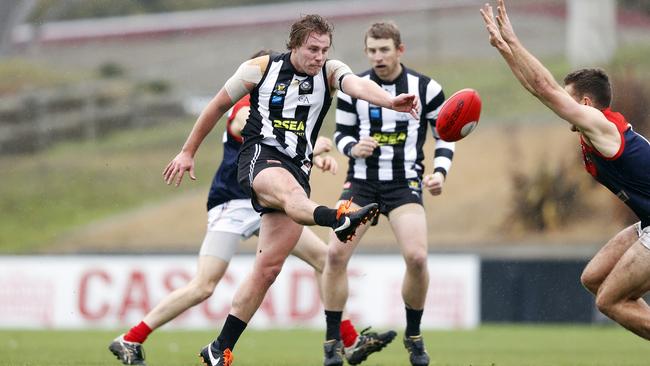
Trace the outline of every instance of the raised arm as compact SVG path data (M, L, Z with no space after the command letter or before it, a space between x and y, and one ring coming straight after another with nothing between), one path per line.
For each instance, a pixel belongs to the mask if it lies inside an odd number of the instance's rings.
M491 10L489 6L483 8L481 12L486 23L491 40L499 34L501 39L505 42L510 49L511 58L506 52L504 58L508 64L512 64L511 68L516 77L521 81L522 85L560 117L574 126L598 148L610 149L604 145L610 145L613 139L617 138L617 131L598 109L578 103L554 78L548 69L524 47L516 35L508 16L504 0L497 0L497 16L492 18ZM497 30L489 22L490 18L496 20Z
M479 10L486 24L486 28L489 34L489 41L491 45L497 49L506 62L517 79L527 91L536 96L535 91L526 80L522 74L514 60L512 52L507 42L502 38L495 20L492 7L490 4L485 4L483 8Z

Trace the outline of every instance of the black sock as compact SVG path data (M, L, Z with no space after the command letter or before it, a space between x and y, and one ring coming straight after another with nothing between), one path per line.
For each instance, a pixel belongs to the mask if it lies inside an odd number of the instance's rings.
M247 325L245 322L230 314L229 314L217 339L215 341L219 343L219 347L222 351L228 348L232 351L238 339L243 332Z
M421 319L423 314L423 310L417 310L406 307L406 315L407 325L405 333L405 336L415 336L420 335L420 329Z
M315 223L320 226L333 227L337 222L336 216L337 210L329 208L325 206L318 206L314 211L313 215Z
M326 335L326 340L330 340L334 339L337 340L341 340L340 329L342 315L342 311L331 311L325 310L326 322L327 326Z

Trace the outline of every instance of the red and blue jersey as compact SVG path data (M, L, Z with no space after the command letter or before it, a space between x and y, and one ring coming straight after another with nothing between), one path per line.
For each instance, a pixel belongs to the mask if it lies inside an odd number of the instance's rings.
M234 199L248 199L250 198L242 189L237 179L237 162L239 151L243 141L241 136L233 134L231 130L231 124L236 115L242 107L250 106L250 98L247 94L234 105L228 118L226 130L223 139L223 158L221 163L213 178L207 201L207 210Z
M630 208L640 218L642 227L650 226L650 143L641 135L635 132L624 116L607 108L602 111L606 118L616 126L621 137L621 145L617 153L612 157L605 157L588 144L581 138L582 151L586 170L600 183L610 190Z

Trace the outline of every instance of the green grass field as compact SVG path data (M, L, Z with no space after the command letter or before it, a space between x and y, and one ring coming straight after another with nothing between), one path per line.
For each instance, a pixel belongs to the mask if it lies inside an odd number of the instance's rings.
M584 326L488 325L472 331L435 331L425 332L425 340L432 360L431 366L604 366L628 366L647 365L650 352L648 343L617 326ZM0 331L0 366L55 365L121 365L106 348L117 332L95 331L6 331ZM322 365L321 345L323 332L300 330L281 331L246 331L235 349L235 366L281 365L288 366ZM196 353L215 336L216 332L195 332L161 331L152 335L145 345L148 366L199 365ZM400 341L397 339L380 353L370 357L363 365L394 366L409 366L407 355Z

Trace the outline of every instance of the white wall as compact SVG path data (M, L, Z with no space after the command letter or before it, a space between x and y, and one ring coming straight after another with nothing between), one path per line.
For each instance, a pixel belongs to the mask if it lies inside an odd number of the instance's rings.
M135 325L165 294L187 282L195 271L196 256L12 256L0 257L0 328L123 328ZM348 304L349 313L357 326L395 327L400 329L405 325L404 308L401 298L401 283L404 267L402 256L381 256L359 255L352 258L350 266L350 298ZM429 258L431 279L423 323L423 328L469 328L479 324L479 258L471 255L436 255ZM281 328L302 327L320 329L324 326L324 315L311 268L296 258L290 257L278 279L272 287L260 309L251 322L252 328ZM224 320L228 312L234 291L252 266L253 256L239 256L233 260L226 276L218 286L212 298L190 310L167 326L171 328L212 329Z

